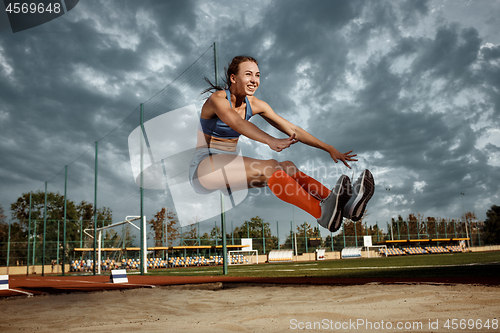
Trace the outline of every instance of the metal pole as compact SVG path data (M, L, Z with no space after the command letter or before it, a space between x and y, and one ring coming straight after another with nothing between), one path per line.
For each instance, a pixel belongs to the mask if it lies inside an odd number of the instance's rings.
M57 221L58 227L57 236L57 240L56 245L57 243L56 256L56 268L58 264L59 266L59 247L60 231L60 220ZM56 271L57 273L57 268Z
M35 261L36 245L36 240L37 236L36 232L37 220L35 220L34 223L34 230L33 247L33 252L32 265L35 265Z
M224 201L224 197L221 191L220 195L221 207L221 222L223 250L223 275L227 275L227 258L225 230L225 220ZM214 50L214 63L215 85L217 86L219 85L218 74L218 61L217 42L214 42L213 46Z
M234 234L233 221L231 221L231 231L232 229L231 233L232 245L234 245Z
M198 246L201 246L200 233L200 231L199 222L197 222L198 239ZM199 249L197 249L197 253L199 257Z
M63 248L62 269L62 274L64 277L65 273L65 267L66 257L65 253L66 247L66 239L67 209L67 166L65 166L65 177L64 198L64 210L63 231Z
M261 220L262 232L262 236L263 250L263 254L266 254L265 237L264 224L263 220Z
M305 252L308 253L307 235L306 222L304 222L304 231L305 247Z
M379 242L380 241L379 236L380 232L378 231L380 231L378 223L378 221L376 221L377 231L377 242Z
M142 102L140 105L140 124L141 128L140 141L140 184L141 182L140 191L140 214L141 218L140 235L140 246L141 244L140 253L140 274L144 276L145 270L145 261L144 263L145 252L144 248L146 245L144 241L145 239L145 233L146 231L144 227L142 222L144 214L143 186L143 166L144 160L143 162L144 154L144 132L145 134L144 125L144 106Z
M92 267L93 275L96 275L96 265L97 261L96 261L97 233L97 195L98 173L98 141L96 141L95 144L95 169L94 190L94 228L93 237L94 235L93 242L93 263Z
M247 231L247 238L251 238L249 236L249 221L246 221Z
M218 245L218 241L217 226L216 221L214 221L215 229L214 228L215 232L215 243L217 247ZM182 235L181 236L182 238Z
M224 197L222 193L223 192L220 193L221 197L221 218L222 236L222 240L223 260L223 275L227 275L228 273L227 253L226 234L225 220L224 203Z
M333 236L333 235L332 231L331 233L330 231L331 243L331 249L333 253L334 251Z
M277 229L277 236L278 250L280 249L279 234L279 225L278 221L276 221Z
M43 237L43 241L42 260L42 276L44 276L45 259L45 255L46 235L46 227L47 215L46 211L47 205L47 182L45 182L45 186L44 207L44 218Z
M27 258L27 275L29 275L29 266L30 248L31 229L31 216L32 198L32 192L30 192L29 203L29 222L28 231L28 235Z
M343 222L342 227L343 239L344 245L344 249L346 246L346 242L345 229L345 225Z
M466 233L468 247L470 250L470 242L468 230L467 219L466 220L464 205L463 198L465 194L461 192L462 204L463 211L465 223Z
M353 221L354 223L355 241L355 244L356 248L358 245L357 232L356 228L357 230L356 225L356 221Z
M10 252L10 248L11 230L11 221L9 221L8 228L8 242L7 253L7 257L6 264L8 270L9 264Z

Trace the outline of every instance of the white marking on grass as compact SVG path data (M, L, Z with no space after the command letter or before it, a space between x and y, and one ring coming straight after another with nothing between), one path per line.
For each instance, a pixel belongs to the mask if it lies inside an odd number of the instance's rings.
M430 265L408 266L382 266L360 267L350 267L340 268L342 267L334 268L305 268L301 270L345 270L368 269L390 269L413 268L431 268L435 267L439 268L450 267L455 267L472 266L490 264L497 264L497 262L494 262L490 263L473 263L465 264L443 265Z

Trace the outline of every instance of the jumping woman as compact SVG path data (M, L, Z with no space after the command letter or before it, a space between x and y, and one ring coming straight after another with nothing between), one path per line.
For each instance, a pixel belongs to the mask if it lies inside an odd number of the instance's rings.
M219 190L227 194L238 190L268 186L277 197L304 210L317 219L319 224L333 232L340 228L343 216L357 222L362 216L368 202L374 192L374 178L368 170L364 170L352 188L349 176L342 175L331 191L319 182L300 171L292 161L261 160L243 156L244 169L231 163L237 156L237 144L240 134L267 145L274 151L279 152L298 142L323 150L329 154L336 164L339 160L350 169L348 162L357 161L352 151L341 153L331 145L325 143L316 138L303 129L291 123L275 113L267 103L254 96L260 82L260 73L257 61L252 57L238 56L233 59L226 72L225 87L215 86L207 79L211 87L204 92L214 91L202 106L198 136L197 148L190 165L190 182L197 193L206 194ZM274 127L288 136L287 138L276 138L265 132L248 120L258 114Z

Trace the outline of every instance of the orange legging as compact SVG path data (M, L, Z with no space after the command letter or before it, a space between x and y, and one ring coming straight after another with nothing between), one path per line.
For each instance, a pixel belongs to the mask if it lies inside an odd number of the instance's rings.
M284 201L294 205L302 209L318 219L321 217L321 213L320 200L325 198L329 195L331 191L315 179L299 171L290 177L284 170L278 170L268 179L268 185L272 192L279 198Z

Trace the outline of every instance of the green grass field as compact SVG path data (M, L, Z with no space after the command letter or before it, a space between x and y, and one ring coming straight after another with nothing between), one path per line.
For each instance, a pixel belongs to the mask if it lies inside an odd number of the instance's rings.
M367 258L305 262L282 263L251 265L231 265L228 269L228 276L263 277L324 277L347 278L379 278L388 277L395 278L416 277L420 278L431 277L500 277L500 252L476 252L472 253L463 253L404 256L381 258ZM155 275L186 276L213 276L222 274L222 266L193 267L150 270L148 274Z

